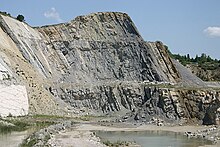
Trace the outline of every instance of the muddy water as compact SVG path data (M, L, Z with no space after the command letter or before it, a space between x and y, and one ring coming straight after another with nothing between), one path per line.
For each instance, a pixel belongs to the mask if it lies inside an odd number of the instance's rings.
M100 137L102 141L107 141L107 140L111 142L124 141L130 141L135 142L143 147L196 147L204 145L209 145L213 144L209 141L201 139L189 139L186 137L178 133L169 132L163 131L145 131L129 132L107 131L109 132L103 131L96 131L97 136L99 136Z

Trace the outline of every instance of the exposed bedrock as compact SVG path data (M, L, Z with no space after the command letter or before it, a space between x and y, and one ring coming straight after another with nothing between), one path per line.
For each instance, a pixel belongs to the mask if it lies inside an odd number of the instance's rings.
M178 72L173 65L166 61L170 61L170 59L163 47L162 43L146 43L142 38L128 15L124 13L104 13L96 13L86 16L81 16L77 18L69 23L59 25L42 27L36 29L40 32L42 38L45 38L49 51L45 53L46 58L52 70L50 75L53 77L57 77L56 80L65 82L84 83L89 83L99 81L112 81L116 80L139 81L147 80L154 81L168 81L175 82L178 80L179 76Z
M123 116L124 121L130 121L135 120L139 122L148 122L155 118L157 118L169 122L180 122L184 120L188 122L196 122L202 124L214 124L218 123L219 118L219 114L218 110L220 103L220 98L219 91L211 90L202 90L168 88L164 88L161 86L153 86L141 83L131 83L127 82L125 83L106 83L105 85L93 86L78 87L66 86L58 89L52 88L51 89L52 94L59 97L74 108L79 109L78 113L87 114L111 114L120 111L123 113L119 114ZM92 111L85 111L89 108Z
M179 79L179 74L172 63L161 42L151 43L146 43L142 38L128 15L124 13L119 13L108 12L104 13L96 13L85 16L80 16L71 22L57 25L34 28L7 16L1 16L1 26L2 30L1 34L6 37L2 41L2 50L12 63L10 66L15 74L15 80L27 85L31 111L43 113L45 104L52 98L42 88L50 87L50 84L56 85L65 84L70 85L72 84L82 86L85 84L95 84L99 82L103 83L116 80L125 81L142 81L146 80L153 81L164 81L176 83ZM51 101L51 105L57 104ZM56 108L53 105L52 111Z
M195 87L206 87L205 83L184 68L178 62L171 59L165 47L162 42L148 42L144 41L131 19L127 14L114 12L103 12L91 14L86 16L80 16L70 22L56 25L37 27L33 28L23 22L20 22L12 18L5 16L0 17L1 34L0 51L0 70L0 82L6 85L21 85L26 87L29 105L29 114L75 115L88 114L99 115L108 114L114 112L119 112L127 115L132 119L138 121L147 121L154 117L158 117L168 121L174 121L184 119L194 119L200 121L205 124L213 124L218 120L219 100L218 92L213 90L202 90L193 88L185 89L181 86ZM5 82L4 79L10 79ZM175 88L177 84L179 88Z

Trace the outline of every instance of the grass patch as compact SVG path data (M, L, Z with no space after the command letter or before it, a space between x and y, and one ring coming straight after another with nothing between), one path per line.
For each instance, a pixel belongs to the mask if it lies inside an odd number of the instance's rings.
M32 147L36 144L37 144L38 141L37 138L30 138L32 139L26 138L20 146L21 147Z
M83 121L88 121L92 119L94 117L90 115L83 115L85 116L80 116L79 119Z
M101 116L91 115L83 115L81 116L76 117L73 119L77 120L84 121L99 120L103 118L106 118L106 116L100 115Z
M41 129L49 126L55 124L55 122L47 121L37 121L33 124L32 125L32 126L38 128L36 129Z
M61 119L62 117L62 119L67 117L64 117L56 115L32 115L34 116L30 116L34 119Z
M132 143L133 142L123 141L119 140L115 142L112 142L108 140L104 141L103 144L105 144L107 146L113 147L126 146L130 146L128 145Z
M45 116L42 115L38 116L34 116L16 117L8 117L4 119L0 119L0 133L9 133L13 131L24 131L30 128L33 128L34 130L38 130L54 124L55 124L58 117L56 116L49 117L51 116ZM60 116L59 118L61 118Z
M20 147L32 147L38 143L40 141L33 135L25 139L22 143L21 145L20 143ZM49 134L44 137L42 142L44 142L44 145L41 146L46 146L45 143L51 138Z
M26 138L20 145L22 147L31 147L38 143L40 138L36 138L36 137L34 134L39 131L39 130L55 124L58 123L63 120L70 119L72 118L67 117L69 118L59 116L41 115L32 115L34 116L16 117L9 117L2 119L2 124L0 120L0 133L9 133L13 131L23 131L29 129L33 134ZM44 142L42 143L46 143L50 138L50 134L47 134L41 139L40 140Z
M8 124L0 123L0 133L9 133L13 131L23 131L27 129L29 129L27 128L31 125L29 124L28 123L17 120L12 120L8 121L4 121L10 124Z

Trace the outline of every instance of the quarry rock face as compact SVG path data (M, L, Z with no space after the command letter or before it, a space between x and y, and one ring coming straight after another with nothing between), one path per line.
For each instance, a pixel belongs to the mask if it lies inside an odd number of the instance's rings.
M78 17L69 23L59 25L37 28L41 35L40 36L45 39L47 46L53 52L46 52L45 55L48 61L52 77L56 77L57 81L68 82L72 82L77 84L88 83L88 84L101 81L113 81L117 80L128 81L141 81L145 80L156 81L170 81L175 82L178 77L178 73L174 68L168 68L165 61L163 67L159 65L160 61L156 62L159 59L151 52L151 47L147 46L145 42L141 37L133 23L128 15L123 13L97 13L92 15ZM159 55L162 59L160 60L165 60L169 57L165 55L163 56Z
M2 82L5 77L14 77L2 83L10 85L14 84L26 86L29 102L30 114L80 115L85 114L100 115L119 112L122 115L128 114L130 118L136 120L146 120L156 116L170 121L193 118L203 121L202 123L213 123L217 119L217 115L213 115L219 107L219 98L217 90L212 92L211 100L207 103L202 102L211 94L208 90L204 92L197 90L193 91L187 90L182 90L181 86L185 85L190 86L207 86L198 78L193 76L191 72L186 72L177 61L174 61L170 58L166 48L162 42L147 42L143 40L134 24L129 16L125 13L109 12L102 13L100 12L84 16L80 16L70 22L56 25L46 26L33 28L22 22L6 16L1 16L0 21L1 26L0 61L3 65L7 64L8 68L0 66L0 79ZM181 87L177 90L176 85Z
M180 88L182 89L170 88L166 88L162 85L158 86L151 85L143 83L128 82L124 83L122 82L120 83L113 83L104 85L84 87L77 88L69 87L62 88L58 90L53 89L53 94L58 96L72 107L78 110L78 114L85 112L88 108L94 112L88 113L94 115L99 114L110 114L115 112L122 111L126 118L122 121L130 121L135 120L139 122L146 122L150 121L154 118L160 118L165 121L172 122L180 122L182 119L191 122L198 122L202 124L215 124L218 119L220 114L217 110L220 104L220 91L210 90L195 90Z

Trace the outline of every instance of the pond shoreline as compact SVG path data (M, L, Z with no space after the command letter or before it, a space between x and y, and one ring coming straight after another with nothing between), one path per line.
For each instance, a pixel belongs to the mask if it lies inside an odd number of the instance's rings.
M78 144L86 146L86 145L90 144L91 147L95 146L100 147L104 146L100 139L100 138L95 135L94 131L124 131L122 132L128 131L126 132L133 131L167 131L172 132L179 133L183 135L187 132L195 133L200 132L203 130L211 130L215 127L216 128L215 132L216 131L220 132L220 127L215 126L167 126L146 125L135 125L128 123L79 123L81 124L76 124L75 126L68 129L58 134L53 135L49 141L48 141L51 146L55 146L59 145L63 146L67 146L71 144ZM209 135L207 135L203 138L200 139L203 139L209 140L213 141L211 131L209 131ZM220 140L216 140L216 144L210 145L204 145L206 146L215 147L220 146Z

